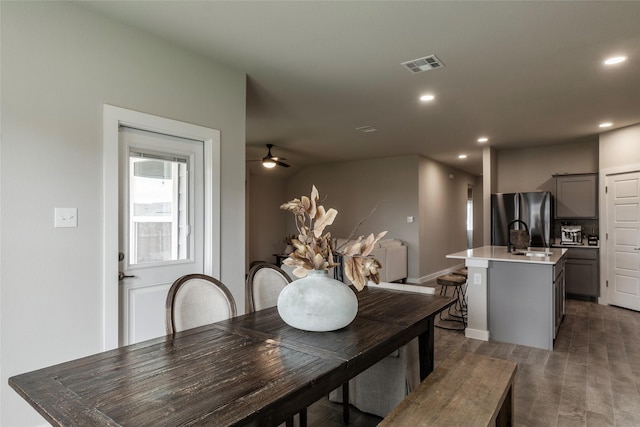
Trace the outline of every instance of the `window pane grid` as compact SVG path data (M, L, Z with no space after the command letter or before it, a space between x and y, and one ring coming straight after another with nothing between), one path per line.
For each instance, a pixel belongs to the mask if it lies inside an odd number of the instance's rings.
M188 180L188 164L185 159L172 158L155 155L151 156L131 151L130 156L129 220L130 245L129 252L129 264L134 265L183 260L188 258L189 221Z

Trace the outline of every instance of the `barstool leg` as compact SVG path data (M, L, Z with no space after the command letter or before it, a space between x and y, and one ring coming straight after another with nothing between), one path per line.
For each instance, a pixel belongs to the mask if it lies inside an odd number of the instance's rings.
M447 296L446 294L447 286L443 285L441 285L440 292L440 296ZM439 315L439 319L443 321L446 320L442 318L442 312L444 311L440 311Z
M456 303L456 308L461 315L454 315L454 317L461 319L465 328L466 328L467 324L467 311L465 299L465 295L463 285L456 287L455 294L457 298Z
M467 280L463 275L448 274L437 278L436 282L441 286L440 291L440 296L447 296L447 287L454 287L453 294L452 296L455 298L455 302L447 308L447 315L444 319L441 311L438 317L440 321L458 322L462 324L462 327L451 327L440 324L435 326L444 329L463 331L467 325L466 314L467 316L466 296L464 290Z
M466 329L467 323L466 315L467 311L466 307L465 296L461 286L455 286L453 293L453 295L456 299L455 303L447 309L448 318L442 318L442 310L439 314L439 319L443 321L450 321L462 323L462 328L448 327L440 325L435 325L442 329L454 330L458 330L458 331ZM441 295L446 297L446 289L448 286L442 284L441 291ZM452 308L453 306L454 313L452 313ZM456 314L458 312L461 314Z

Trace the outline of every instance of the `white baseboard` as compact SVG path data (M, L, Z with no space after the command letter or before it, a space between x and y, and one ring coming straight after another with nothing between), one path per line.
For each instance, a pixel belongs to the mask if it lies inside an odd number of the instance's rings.
M470 329L468 326L465 330L465 337L485 341L489 341L489 331L480 330L474 329Z
M464 262L453 267L446 269L418 278L411 278L409 277L406 279L407 283L414 283L421 284L433 281L438 277L447 274L452 273L452 272L465 267Z

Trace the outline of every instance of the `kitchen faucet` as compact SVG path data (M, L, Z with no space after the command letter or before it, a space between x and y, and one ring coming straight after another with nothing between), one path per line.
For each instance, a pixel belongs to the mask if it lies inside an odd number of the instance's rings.
M507 243L507 252L510 253L512 252L510 236L511 226L514 224L519 223L523 224L528 235L529 235L529 230L528 226L524 221L518 219L511 221L508 225L507 234L508 238Z

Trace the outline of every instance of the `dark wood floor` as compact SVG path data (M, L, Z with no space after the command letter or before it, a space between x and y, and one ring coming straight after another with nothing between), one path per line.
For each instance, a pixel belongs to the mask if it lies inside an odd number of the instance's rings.
M458 349L516 361L519 365L514 389L515 407L515 421L517 426L640 426L640 313L611 306L604 306L584 301L567 300L565 317L552 351L496 342L484 342L465 338L463 333L437 329L435 340L436 366L452 352ZM308 426L313 427L328 427L343 426L341 415L341 405L332 403L325 398L312 405L308 411ZM359 411L351 406L351 427L376 426L380 418Z

